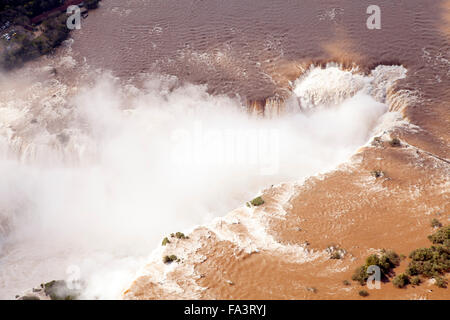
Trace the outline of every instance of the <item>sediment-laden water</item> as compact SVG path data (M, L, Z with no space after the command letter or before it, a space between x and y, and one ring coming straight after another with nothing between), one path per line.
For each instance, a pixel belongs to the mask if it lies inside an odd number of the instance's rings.
M424 129L426 134L409 138L418 146L443 157L448 150L449 52L449 1L380 1L382 24L381 30L368 30L366 25L368 1L180 1L103 0L100 9L93 11L68 42L53 55L32 62L23 69L0 76L0 148L1 152L0 213L0 298L9 298L44 281L71 277L74 265L87 286L83 294L85 298L117 298L130 284L164 236L172 232L184 231L223 215L257 194L262 188L285 181L298 181L342 164L387 123L393 113Z

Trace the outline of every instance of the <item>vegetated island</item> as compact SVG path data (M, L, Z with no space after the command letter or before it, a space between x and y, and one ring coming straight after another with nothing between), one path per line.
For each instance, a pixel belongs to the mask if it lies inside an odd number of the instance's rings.
M67 39L70 31L66 24L67 18L67 8L72 5L78 5L81 9L82 16L86 18L88 10L97 8L100 0L5 0L0 2L0 67L7 70L23 65L23 63L30 60L49 53Z

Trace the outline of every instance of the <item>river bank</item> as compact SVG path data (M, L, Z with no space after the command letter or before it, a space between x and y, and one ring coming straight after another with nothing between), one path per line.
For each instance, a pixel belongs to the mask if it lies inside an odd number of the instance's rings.
M0 8L0 67L6 70L10 70L21 66L26 62L47 54L56 48L65 40L69 37L70 30L66 24L67 16L66 9L72 5L78 5L83 7L87 10L94 9L98 7L99 0L68 0L64 1L60 0L55 0L42 3L38 1L16 1L10 4L4 2Z

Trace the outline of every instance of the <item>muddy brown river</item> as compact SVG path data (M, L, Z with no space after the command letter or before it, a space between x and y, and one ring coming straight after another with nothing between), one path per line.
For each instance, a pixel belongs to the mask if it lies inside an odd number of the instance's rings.
M427 243L429 219L433 213L448 221L450 132L450 0L102 0L98 9L90 11L80 30L73 30L70 41L51 55L29 63L21 70L0 77L0 169L2 173L0 215L0 298L10 298L44 281L67 277L67 267L78 267L93 285L86 292L85 298L240 298L317 299L356 298L355 288L342 289L342 281L372 248L393 247L404 254ZM208 130L234 128L275 129L282 133L279 169L273 178L251 173L253 166L211 170L195 167L172 169L164 157L170 145L170 134L184 125L196 125L197 117ZM396 291L391 287L372 296L382 299L429 297L424 287L415 292ZM322 258L332 240L344 246L350 254L340 262ZM267 205L226 214L260 191ZM189 241L172 240L172 244L161 248L161 237L184 228L191 232ZM368 6L377 5L381 10L381 29L367 28ZM309 105L318 106L329 97L336 100L339 111L319 109L315 115L301 112ZM242 104L263 116L276 109L281 118L247 117ZM175 254L183 258L166 269L160 254ZM287 116L279 111L293 103L300 108ZM399 136L402 148L391 148L387 139ZM374 181L368 171L383 170L382 178ZM448 291L438 291L431 298L448 296ZM375 133L380 135L377 143L368 143ZM198 108L198 115L185 111Z
M252 1L190 0L184 1L104 0L100 10L91 12L89 18L83 21L82 29L73 33L74 42L73 50L80 58L85 57L92 66L113 70L116 75L128 77L144 72L157 71L175 75L184 80L197 83L207 83L212 93L238 94L251 99L265 98L279 92L296 75L296 64L333 61L369 68L381 63L396 63L410 67L421 83L409 83L404 86L418 85L431 95L443 92L436 87L444 87L449 77L449 32L448 1L422 0L377 1L381 11L381 30L369 30L366 26L366 21L369 16L366 11L373 1L336 0L332 1L297 0L264 0Z

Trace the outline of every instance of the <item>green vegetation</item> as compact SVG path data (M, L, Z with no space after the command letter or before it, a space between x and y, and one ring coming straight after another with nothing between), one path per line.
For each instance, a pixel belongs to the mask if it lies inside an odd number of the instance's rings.
M176 232L175 237L179 239L187 239L187 237L183 234L185 233L180 232Z
M167 264L174 262L172 261L179 261L179 260L176 255L169 255L171 256L166 255L165 257L164 255L163 262Z
M435 228L439 228L442 227L442 223L438 220L435 217L431 222L431 227Z
M162 245L165 246L170 243L169 239L166 237L165 237L162 242Z
M375 265L379 267L382 275L382 277L387 277L391 272L394 267L398 266L400 262L400 258L396 252L389 250L383 250L378 254L373 254L366 258L365 264L356 269L352 277L352 281L356 281L363 285L365 284L369 276L367 272L368 266Z
M33 34L23 29L22 31L17 30L15 37L9 41L10 48L6 50L1 62L6 69L10 69L20 65L27 61L48 53L54 48L60 45L63 41L67 39L70 30L66 27L66 16L63 14L55 17L49 18L41 24L40 28L42 32L38 37L33 38Z
M33 46L39 49L39 54L45 54L49 52L53 48L61 44L65 40L68 38L69 30L66 25L66 15L61 15L56 17L49 19L42 23L42 27L44 30L43 34L32 41Z
M39 1L27 0L5 0L0 2L0 30L3 30L1 36L0 42L3 42L5 48L0 58L0 67L7 69L12 69L21 65L25 62L49 53L67 39L70 31L66 24L67 16L66 12L48 12L63 5L66 0L43 0ZM38 27L32 26L32 19L42 14L50 13ZM85 2L86 7L92 9L98 6L99 0L89 0Z
M429 278L433 277L436 281L436 285L440 287L446 287L446 280L441 276L450 271L450 248L449 244L450 234L450 226L446 226L438 230L427 238L434 244L429 248L419 248L411 252L409 256L411 260L404 274L394 278L394 285L401 288L407 284L410 276L412 277L410 283L414 285L419 285L421 282L420 276L428 277Z
M449 247L439 246L433 246L429 248L420 248L413 251L409 256L412 260L409 264L406 270L406 273L411 276L418 275L422 275L428 277L433 277L450 271L450 252Z
M447 283L443 275L450 271L450 226L441 227L441 228L427 238L434 244L429 248L419 248L412 251L409 255L410 261L404 273L395 276L392 281L393 285L398 288L402 288L410 283L418 286L421 282L420 276L434 278L437 286L442 287L446 287ZM373 254L366 258L365 264L356 269L351 280L359 282L362 286L366 283L369 276L367 272L369 266L374 265L379 267L383 277L387 277L392 273L392 269L399 265L401 258L395 252L388 250L383 250L378 254Z
M171 238L184 239L189 239L189 237L187 236L185 236L185 234L181 232L177 232L175 233L171 233L170 236ZM169 242L170 244L170 241Z
M410 281L412 285L420 285L421 281L421 280L419 276L416 276L412 277Z
M249 202L247 202L247 206L250 207L251 207L251 205L255 206L259 206L265 203L261 196L255 198Z
M358 267L355 271L352 276L352 280L354 281L358 281L361 285L364 285L366 282L369 276L367 273L367 268L364 264L364 266Z
M343 284L347 286L351 285L350 281L346 280L345 281L344 279Z
M358 294L363 297L365 297L369 296L369 293L365 290L360 290Z
M442 274L450 271L450 226L441 228L433 234L428 237L428 238L434 245L429 248L420 248L411 252L409 256L412 260L409 264L406 271L407 274L412 276L417 275L422 275L428 277L437 277Z
M429 240L434 244L439 244L443 245L447 247L450 247L450 225L447 226L440 229L436 232L428 237Z
M447 281L442 277L438 276L434 278L435 280L435 285L441 288L446 288L447 286Z
M402 288L406 286L410 281L408 275L404 274L400 274L396 276L395 276L392 282L393 282L393 285L398 288Z
M64 5L67 0L2 0L0 3L0 23L5 23L3 22L10 21L15 23L19 22L15 20L23 20L25 16L25 18L32 18ZM98 7L100 0L84 0L84 3L87 9L94 9Z
M45 12L58 7L64 4L65 0L3 0L0 3L0 22L6 18L21 16L33 17L41 14Z

